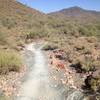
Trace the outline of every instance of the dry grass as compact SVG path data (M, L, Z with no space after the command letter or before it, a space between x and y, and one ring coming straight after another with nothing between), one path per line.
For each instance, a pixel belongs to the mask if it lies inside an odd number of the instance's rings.
M0 50L0 74L6 74L11 71L19 71L19 70L21 66L21 59L19 55L17 55L19 54L13 51L8 51Z

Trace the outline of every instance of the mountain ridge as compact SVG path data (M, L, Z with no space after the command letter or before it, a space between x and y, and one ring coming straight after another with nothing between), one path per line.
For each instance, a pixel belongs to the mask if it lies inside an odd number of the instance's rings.
M85 11L89 12L100 13L100 11L92 10L87 9L77 6L73 6L71 7L70 7L59 10L48 13L49 14L51 14L59 12L63 12L69 10L74 10Z
M74 18L78 20L80 19L81 20L85 19L86 21L91 20L89 21L96 20L100 21L99 17L100 19L100 12L99 11L91 10L87 10L76 6L74 7L67 8L54 12L48 14L48 15L56 17L60 17L61 19L61 17L66 19L67 18L72 18L73 19Z

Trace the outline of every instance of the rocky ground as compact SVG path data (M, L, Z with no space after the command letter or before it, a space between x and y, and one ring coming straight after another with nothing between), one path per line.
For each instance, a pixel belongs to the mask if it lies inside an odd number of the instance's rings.
M0 86L1 94L6 95L4 96L10 97L16 94L17 95L18 90L20 86L22 77L25 75L26 71L26 66L22 66L22 69L21 67L20 72L11 72L7 75L0 75Z
M84 92L83 86L91 85L92 86L92 84L88 83L88 76L92 75L93 76L91 79L95 79L94 77L98 77L100 74L100 69L99 65L100 59L100 45L98 41L94 38L86 38L82 37L78 39L76 37L75 39L71 38L66 39L66 41L62 42L61 45L62 48L55 48L53 49L49 47L49 49L45 52L48 57L48 59L51 77L49 77L57 82L70 87L78 90ZM0 83L1 95L2 93L5 95L9 97L16 94L17 97L18 92L18 88L19 88L22 81L21 82L22 76L23 78L25 74L27 69L26 68L24 65L20 71L20 73L12 72L7 75L4 75L0 76ZM96 89L95 93L100 91L99 88L99 81L95 80L97 81L97 83L93 84L94 88L93 86L94 91L96 87ZM91 70L91 66L92 66L96 69L95 70ZM55 88L56 86L58 84L55 84ZM93 80L94 83L96 81L94 80ZM87 84L86 82L85 80L87 80ZM89 62L89 64L86 63ZM93 99L88 99L91 100ZM94 98L93 100L95 100Z
M63 73L62 77L57 76L59 77L56 77L55 75L54 79L59 78L59 80L63 83L81 91L87 94L88 92L90 95L92 91L92 96L96 99L94 100L99 100L100 98L98 99L95 98L95 95L100 93L99 90L100 92L100 44L98 39L94 37L76 37L78 38L73 37L69 37L64 40L53 42L53 43L46 46L44 50L46 50L49 59L49 63L50 67L51 68L55 69L57 73ZM93 100L92 99L88 99L91 100ZM91 98L91 96L89 97Z
M48 52L47 53L49 60L49 66L51 71L51 75L53 79L57 81L62 83L63 85L67 85L71 87L69 88L73 88L76 89L81 90L81 89L78 84L75 83L80 80L77 80L80 78L76 78L79 76L76 76L76 74L74 70L71 70L69 66L65 64L67 63L62 60L60 60L54 57L56 55L54 53ZM52 57L52 58L49 57L53 56Z

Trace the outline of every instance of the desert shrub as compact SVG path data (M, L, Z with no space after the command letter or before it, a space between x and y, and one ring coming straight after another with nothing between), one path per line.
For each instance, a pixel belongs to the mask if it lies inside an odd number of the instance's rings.
M7 43L7 34L5 33L0 32L0 44L3 45Z
M88 34L88 29L85 27L81 26L79 29L79 33L83 35L84 35Z
M54 44L46 44L43 48L43 50L54 50L58 48L58 46Z
M91 71L95 71L96 69L95 70L94 60L90 59L85 59L88 61L83 61L83 64L82 69L86 70L86 72Z
M93 77L93 75L91 75L87 76L87 77L84 82L85 82L85 86L90 90L96 92L100 92L100 77L98 76Z
M92 62L87 62L83 65L83 69L87 70L85 71L90 71L92 67Z
M90 82L91 88L94 92L95 90L95 92L100 90L100 77L95 77L97 78L92 78Z
M80 34L82 35L89 36L100 36L99 32L100 32L99 28L97 28L99 27L93 24L87 24L89 25L85 24L87 25L80 25L79 29L78 29Z
M12 51L0 50L0 74L6 74L11 71L19 71L19 70L21 66L21 61L20 57L16 52Z
M96 71L96 64L93 62L96 62L91 59L78 59L74 60L72 65L70 66L73 67L78 71L76 72L87 72L91 71L93 71L91 72Z
M37 29L39 28L33 28L31 31L26 33L25 35L26 39L31 39L38 38L42 38L48 36L48 35L45 29L43 28Z
M14 19L9 18L5 18L2 20L2 24L3 26L8 28L9 29L13 28L17 23L16 23Z

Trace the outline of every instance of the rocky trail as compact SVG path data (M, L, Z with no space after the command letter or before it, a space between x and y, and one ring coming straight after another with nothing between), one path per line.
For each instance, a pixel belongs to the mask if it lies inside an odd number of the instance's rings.
M25 77L17 95L18 96L15 96L14 100L85 100L84 97L84 95L79 91L65 84L64 84L63 80L64 72L63 70L58 73L57 72L54 68L49 66L47 56L41 49L41 44L32 44L34 43L27 45L26 48L25 52L24 52L26 63L29 68L29 72Z

